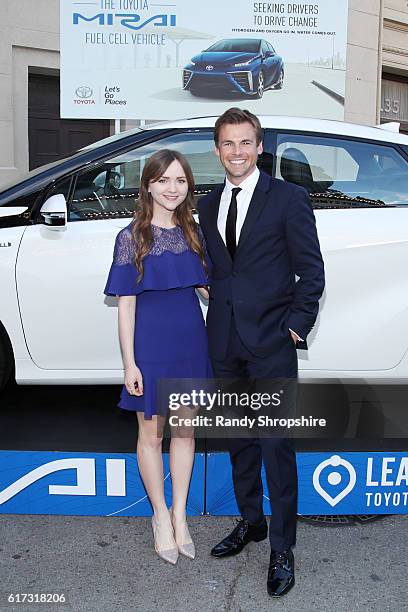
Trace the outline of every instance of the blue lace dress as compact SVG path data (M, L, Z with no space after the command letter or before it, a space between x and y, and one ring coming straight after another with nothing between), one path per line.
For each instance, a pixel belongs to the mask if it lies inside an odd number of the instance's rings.
M199 301L194 288L208 284L208 279L199 256L190 249L179 226L168 229L152 225L153 243L151 250L144 259L144 274L141 282L137 284L138 272L134 263L135 249L131 230L133 222L121 230L116 237L113 259L104 293L108 295L124 296L136 295L136 310L134 348L135 360L142 373L145 393L141 396L131 396L124 385L118 406L123 409L143 412L146 419L163 412L158 406L157 383L160 378L212 378L212 372L208 349L207 334ZM205 243L200 231L200 239Z

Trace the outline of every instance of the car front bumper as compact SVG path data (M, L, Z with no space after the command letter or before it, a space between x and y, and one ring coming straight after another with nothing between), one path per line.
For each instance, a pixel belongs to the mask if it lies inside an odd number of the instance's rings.
M204 89L208 92L210 90L223 90L241 93L248 95L252 95L256 93L254 76L252 72L243 70L219 71L215 70L210 72L203 70L191 70L186 67L183 71L183 89L192 90Z

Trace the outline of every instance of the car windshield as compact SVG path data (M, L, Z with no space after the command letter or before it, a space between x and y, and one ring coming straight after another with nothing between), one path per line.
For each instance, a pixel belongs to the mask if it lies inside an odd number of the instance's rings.
M78 156L80 152L78 152L70 156L62 158L48 164L43 165L21 175L17 178L11 181L4 183L0 186L0 193L2 193L40 174L58 166L64 161L68 159L72 159Z
M94 142L84 147L79 151L84 151L93 149L104 145L109 144L121 139L125 136L129 136L137 133L143 131L142 128L137 127L132 129L117 133L110 136L104 139Z
M241 52L256 53L259 51L260 43L259 39L228 39L226 40L222 40L216 43L207 49L207 51L212 52Z
M40 166L9 182L1 185L0 192L4 192L13 187L38 175L54 168L61 164L62 162L73 159L82 155L84 151L90 150L119 140L125 136L128 136L142 131L141 128L134 128L134 129L119 133L97 141L69 155L47 164Z

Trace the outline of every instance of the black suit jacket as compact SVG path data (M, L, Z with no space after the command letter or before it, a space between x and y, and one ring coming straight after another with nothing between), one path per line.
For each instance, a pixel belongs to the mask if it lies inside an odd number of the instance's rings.
M200 199L198 205L200 223L212 263L210 294L207 323L211 356L216 359L223 359L226 355L231 318L233 312L238 333L245 346L256 356L264 357L276 354L287 344L291 329L304 339L313 327L318 313L318 303L324 288L324 267L319 244L313 210L306 190L296 185L273 178L261 171L241 232L233 262L217 227L217 220L223 185L217 187L209 194ZM308 348L305 342L297 344L299 348ZM295 274L300 279L295 283Z

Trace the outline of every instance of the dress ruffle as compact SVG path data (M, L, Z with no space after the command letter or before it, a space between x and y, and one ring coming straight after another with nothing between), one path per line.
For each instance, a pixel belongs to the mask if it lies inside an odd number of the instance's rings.
M118 264L112 263L104 291L105 295L127 296L140 294L144 291L173 289L207 285L209 282L198 255L190 250L177 254L167 251L159 255L147 255L144 259L144 273L141 282L136 282L139 274L134 263Z
M128 411L140 411L144 412L144 418L149 420L155 415L167 416L168 406L165 400L165 396L160 397L159 388L161 379L177 379L177 392L181 391L181 379L185 379L185 388L182 392L191 393L192 388L197 388L198 379L203 379L202 384L198 384L199 388L205 387L213 376L211 361L206 351L202 351L194 359L157 363L152 363L139 361L138 365L143 376L144 390L143 396L138 396L130 395L125 386L123 386L118 407ZM170 389L167 385L166 390Z

